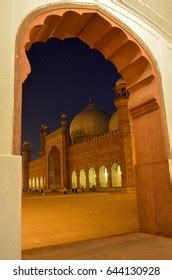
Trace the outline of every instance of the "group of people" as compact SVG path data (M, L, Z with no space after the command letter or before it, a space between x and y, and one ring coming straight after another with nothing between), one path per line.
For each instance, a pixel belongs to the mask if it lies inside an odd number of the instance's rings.
M72 192L77 193L78 193L78 187L74 187L73 189L72 187ZM43 189L41 189L41 193L43 197L45 194L45 190ZM67 190L66 186L63 190L63 193L66 194L67 194ZM96 185L93 185L91 189L94 190L96 190ZM85 189L84 186L81 186L81 191L83 191L84 193ZM32 191L32 189L29 189L30 194Z
M78 193L78 188L72 188L72 192ZM65 187L63 191L64 194L67 194L67 188Z
M73 189L72 187L72 192L77 193L78 193L78 189L79 188L75 187ZM96 190L96 185L94 184L91 189L94 191ZM67 188L65 187L63 191L64 194L67 194ZM81 189L84 193L85 189L84 186L81 186Z

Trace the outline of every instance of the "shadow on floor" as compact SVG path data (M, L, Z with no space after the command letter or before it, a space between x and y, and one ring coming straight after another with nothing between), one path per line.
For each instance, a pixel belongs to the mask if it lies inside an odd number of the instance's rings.
M140 260L144 259L157 260L172 260L172 239L158 236L145 234L141 233L135 233L133 234L126 234L126 235L103 238L93 240L83 241L67 244L63 244L56 246L52 246L41 248L31 249L27 250L23 250L22 255L23 260L117 260L115 259L124 260Z

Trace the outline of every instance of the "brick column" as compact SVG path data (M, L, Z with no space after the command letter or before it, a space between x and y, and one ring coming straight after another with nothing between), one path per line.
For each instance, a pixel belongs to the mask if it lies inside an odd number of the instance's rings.
M126 89L125 83L120 84L116 85L115 90L116 94L116 98L114 101L115 106L116 104L118 115L118 134L120 146L120 151L121 155L120 156L121 160L120 163L122 174L122 187L131 188L135 187L135 181L134 160L134 148L132 140L131 122L130 119L128 108L128 99L129 95Z
M112 188L112 183L111 170L111 165L109 164L107 165L108 179L108 188Z
M29 189L29 173L28 166L29 162L31 159L31 146L30 142L26 141L23 143L22 150L22 179L23 179L22 183L23 191L28 191Z

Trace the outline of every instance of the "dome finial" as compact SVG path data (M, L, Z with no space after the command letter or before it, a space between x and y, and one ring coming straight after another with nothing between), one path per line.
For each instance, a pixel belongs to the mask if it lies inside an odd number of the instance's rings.
M93 104L95 99L94 96L94 91L92 89L90 92L90 96L89 100L90 104Z

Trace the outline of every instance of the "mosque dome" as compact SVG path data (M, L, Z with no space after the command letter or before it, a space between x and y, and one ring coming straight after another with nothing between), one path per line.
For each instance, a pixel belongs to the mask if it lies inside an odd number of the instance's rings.
M113 131L118 130L118 114L116 110L112 115L109 122L109 131Z
M70 125L70 134L72 141L72 143L78 143L83 141L84 140L89 139L92 137L100 135L105 133L108 132L109 116L109 114L100 109L97 108L92 97L91 96L90 101L90 102L86 108L75 116Z

